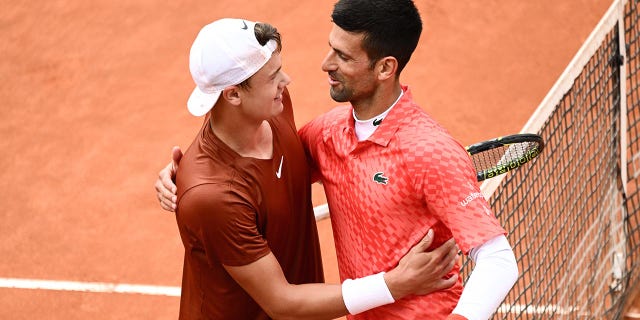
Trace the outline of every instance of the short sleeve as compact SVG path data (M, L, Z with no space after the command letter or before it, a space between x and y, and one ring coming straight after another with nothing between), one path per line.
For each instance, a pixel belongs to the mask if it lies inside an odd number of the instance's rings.
M495 216L480 190L476 178L475 170L467 152L457 141L448 136L436 138L437 143L431 144L432 150L428 152L425 161L426 165L424 169L416 172L422 172L422 175L418 175L419 183L429 209L439 220L443 222L452 233L460 249L466 253L472 248L482 244L498 235L506 233Z
M184 194L179 202L176 218L187 250L203 250L209 264L220 263L231 266L240 266L254 262L270 252L267 242L258 230L255 210L243 194L229 189L215 188L207 184L194 187Z

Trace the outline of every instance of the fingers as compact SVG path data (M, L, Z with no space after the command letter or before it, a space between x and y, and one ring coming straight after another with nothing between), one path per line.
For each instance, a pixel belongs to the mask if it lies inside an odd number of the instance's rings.
M451 238L437 248L432 251L435 255L439 256L442 259L446 259L451 255L452 251L454 255L458 252L457 246L454 239L452 238Z
M165 210L175 212L177 199L176 193L177 189L172 179L172 173L173 163L170 163L158 173L158 178L154 186L157 192L157 199L159 200L161 207Z
M448 240L440 247L444 252L448 252L452 251L457 254L458 250L456 243L454 238L452 238Z
M178 188L177 188L174 180L178 171L178 165L182 157L182 151L179 146L174 146L171 150L171 160L158 174L158 178L154 186L156 189L156 196L160 203L160 207L165 210L175 212L177 206L176 204L178 200L176 194Z
M411 251L418 252L425 252L431 245L433 241L434 236L433 235L434 233L432 229L429 229L429 230L423 239L416 244L411 250Z
M177 188L174 182L175 172L173 171L178 169L176 166L174 170L174 163L170 163L164 168L160 171L158 175L158 179L161 183L161 189L168 197L171 194L176 194Z
M439 266L443 268L439 271L444 274L445 274L452 270L455 264L458 260L458 253L459 251L454 239L451 238L439 247L432 252L436 254L440 257L441 261Z
M156 190L156 195L161 207L165 210L173 212L176 208L176 196L164 187L160 179L158 179L154 186Z
M444 243L443 246L443 250L447 250L444 258L445 262L448 259L456 262L459 251L454 239L453 238Z
M174 146L172 149L171 162L164 167L158 174L158 178L155 183L154 186L156 190L156 195L161 207L165 210L175 212L177 205L177 195L176 197L177 188L174 180L177 172L178 166L183 154L179 146Z
M409 253L414 255L413 259L420 257L420 259L413 261L418 261L424 265L429 271L439 278L443 277L453 270L458 259L458 249L454 239L452 238L447 241L434 250L432 251L426 251L433 239L433 234L430 230L431 235L427 234L420 243L416 244Z
M455 266L459 259L457 252L453 251L455 252L451 253L445 257L444 261L449 263L444 264L444 269L442 269L443 276L447 274L453 270Z
M174 146L172 149L172 159L174 167L175 170L177 170L177 167L183 155L181 150L179 146ZM175 174L175 172L174 171L174 176Z
M175 202L172 202L166 199L162 199L160 202L160 206L165 210L171 212L175 212L176 207L175 206Z
M458 274L454 274L454 275L447 279L442 279L435 285L436 291L449 288L451 287L457 282L458 278Z

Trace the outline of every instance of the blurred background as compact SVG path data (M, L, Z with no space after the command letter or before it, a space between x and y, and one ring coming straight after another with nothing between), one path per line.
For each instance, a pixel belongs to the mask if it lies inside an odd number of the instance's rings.
M273 23L283 33L283 67L294 81L290 84L298 126L336 105L328 95L327 77L319 67L329 48L327 42L334 0L300 1L150 1L95 0L12 1L0 0L0 111L0 192L0 278L180 286L183 251L173 215L160 209L153 187L158 172L170 159L171 146L178 145L186 149L203 120L187 114L186 100L194 86L188 71L188 50L201 26L223 17L237 17ZM610 4L610 0L532 1L504 0L470 1L422 1L415 1L423 17L424 29L421 41L401 79L412 88L415 100L464 144L520 131ZM176 319L180 298L166 295L99 293L16 288L0 286L0 319ZM338 282L329 220L319 222L327 282ZM314 186L314 204L324 204L322 189Z

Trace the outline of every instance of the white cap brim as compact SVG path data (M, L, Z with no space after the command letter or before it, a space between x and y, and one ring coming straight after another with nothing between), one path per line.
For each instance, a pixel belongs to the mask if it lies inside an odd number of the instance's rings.
M218 91L213 93L206 93L202 91L197 87L196 87L191 94L187 102L188 109L191 114L195 116L203 116L212 109L219 97L222 91Z

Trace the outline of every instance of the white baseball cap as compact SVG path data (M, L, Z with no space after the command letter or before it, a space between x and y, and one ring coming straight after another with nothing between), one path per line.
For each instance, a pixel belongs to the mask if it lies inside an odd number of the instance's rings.
M246 20L225 18L211 23L202 28L195 39L191 48L189 65L191 74L196 86L189 98L187 104L189 112L196 116L201 116L207 113L215 104L224 88L243 82L262 68L270 58L277 45L276 40L269 40L265 46L260 45L255 36L254 29L256 22Z

